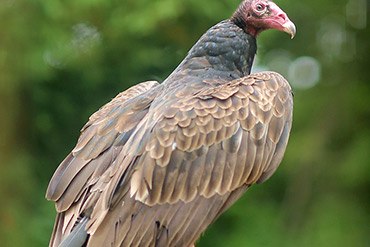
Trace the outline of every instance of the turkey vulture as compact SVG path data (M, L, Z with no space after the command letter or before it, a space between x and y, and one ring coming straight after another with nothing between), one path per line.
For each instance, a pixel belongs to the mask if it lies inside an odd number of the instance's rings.
M256 36L266 29L277 29L295 36L295 26L281 9L270 0L244 0L229 20L222 21L209 29L191 49L179 66L160 84L155 81L143 82L121 93L91 116L88 122L82 129L77 145L56 170L47 189L46 199L56 201L57 217L50 243L50 247L99 247L103 246L140 247L188 247L193 245L204 231L253 184L263 182L273 174L281 161L286 148L292 122L292 92L289 83L277 72L263 72L249 75L256 50Z

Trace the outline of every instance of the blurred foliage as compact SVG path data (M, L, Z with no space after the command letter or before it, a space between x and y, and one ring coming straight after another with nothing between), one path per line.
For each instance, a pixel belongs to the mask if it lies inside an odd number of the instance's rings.
M49 179L56 167L73 147L79 134L79 130L94 111L121 91L141 81L153 79L161 81L173 70L200 36L211 26L223 19L228 18L238 5L240 0L132 0L122 1L84 0L38 0L33 1L19 0L15 1L2 1L0 9L0 142L0 232L1 246L47 246L55 215L53 204L43 199ZM290 141L283 163L274 176L264 184L252 187L249 192L208 230L197 246L201 247L214 246L370 246L369 208L370 118L369 49L370 31L366 29L368 8L366 0L339 0L334 3L328 0L297 1L283 0L277 2L295 23L299 32L292 42L287 35L276 31L264 32L259 38L258 66L269 67L269 51L278 49L288 53L291 59L307 56L314 58L321 66L321 77L316 85L302 89L293 85L295 96L294 122Z

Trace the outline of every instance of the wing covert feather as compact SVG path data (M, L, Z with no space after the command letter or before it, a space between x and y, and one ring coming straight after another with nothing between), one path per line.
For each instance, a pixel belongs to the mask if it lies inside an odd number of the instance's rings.
M147 246L175 244L182 247L183 235L192 243L200 236L186 230L190 228L198 228L201 233L252 184L262 182L269 178L277 168L284 154L292 122L292 93L288 82L280 75L274 72L262 72L228 82L216 83L214 87L200 88L188 94L180 90L175 92L155 105L151 104L157 95L146 91L158 85L152 82L122 93L90 117L89 121L84 127L78 143L72 153L58 169L51 181L46 197L55 200L61 199L59 211L67 210L74 203L81 203L75 215L89 209L90 220L87 227L91 242L96 246L108 242L115 246ZM76 187L69 192L68 185L74 185L74 181L87 181L80 187ZM146 225L141 223L155 221L156 225ZM91 188L88 194L81 193L87 188ZM62 223L64 218L58 217ZM176 95L183 95L179 99Z
M127 122L140 121L143 114L147 112L148 105L155 97L136 97L144 94L148 90L158 85L158 82L152 81L148 81L136 85L121 93L110 102L105 105L98 111L91 116L88 123L82 128L82 132L78 142L73 150L60 165L54 174L49 184L46 195L47 200L57 200L57 210L60 212L65 210L73 203L80 192L85 188L96 182L107 168L114 161L117 154L117 147L124 144L121 137L128 133L132 133L127 126L124 133L118 128L122 122ZM131 107L140 104L136 101L140 101L142 108L137 108L138 113L135 119L129 119L122 113L133 111ZM118 139L122 140L119 143L113 144ZM106 161L112 161L108 165ZM146 104L141 103L145 100Z
M292 96L291 89L287 81L280 74L273 72L262 72L229 82L213 88L202 89L184 98L177 99L167 106L151 131L144 155L149 155L154 161L155 168L151 169L153 178L151 186L146 186L143 179L135 180L135 187L131 182L130 193L138 200L150 205L176 202L180 200L186 202L192 200L195 195L202 195L208 198L216 194L224 194L246 184L252 184L267 178L274 170L280 162L286 146L292 119ZM135 168L134 173L142 173L148 166L144 164ZM185 153L193 155L195 159L187 159ZM282 141L284 127L287 132ZM196 154L202 148L207 151Z

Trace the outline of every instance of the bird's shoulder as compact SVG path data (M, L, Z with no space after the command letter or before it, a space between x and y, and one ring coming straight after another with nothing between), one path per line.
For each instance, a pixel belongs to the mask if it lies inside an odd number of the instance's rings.
M107 117L114 117L120 115L117 109L130 108L130 107L134 110L139 110L139 107L134 108L132 104L141 101L142 106L143 105L153 100L150 94L142 94L147 92L160 84L156 81L146 81L137 84L120 93L114 98L109 102L103 106L89 117L89 121L85 124L81 131L82 132L88 127L95 124L99 124ZM134 98L141 95L143 96L140 98Z
M147 120L152 124L143 125L143 128L137 130L138 138L132 138L132 145L127 145L127 154L134 153L138 156L131 166L132 173L125 173L130 175L125 185L136 199L150 204L192 200L196 194L208 197L216 194L222 194L235 189L245 183L251 184L264 181L274 172L280 162L285 149L291 126L292 116L292 96L291 87L284 77L275 72L262 72L228 82L203 81L205 86L186 94L187 87L172 94L183 96L164 104L154 110L156 118ZM134 142L140 143L139 150ZM244 172L235 172L241 168ZM228 171L224 166L230 166Z
M101 162L104 160L109 160L113 161L136 127L137 123L145 116L151 103L158 92L155 88L160 84L155 81L148 81L137 84L120 93L91 116L89 120L81 130L81 134L76 145L70 154L64 159L55 172L49 184L46 195L47 199L57 201L56 206L58 211L62 211L68 208L74 201L80 192L100 178L104 171L110 167L109 162Z

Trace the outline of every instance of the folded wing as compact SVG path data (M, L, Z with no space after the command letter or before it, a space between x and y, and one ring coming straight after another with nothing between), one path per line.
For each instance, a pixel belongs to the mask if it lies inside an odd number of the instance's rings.
M288 82L280 75L274 72L262 72L225 83L207 83L207 87L188 93L186 97L166 97L172 100L159 100L157 104L151 104L155 97L156 83L149 84L144 93L133 94L133 98L121 100L117 98L93 115L85 127L77 145L73 151L59 167L49 186L47 198L57 201L57 208L62 216L54 231L55 243L66 237L80 221L78 217L89 218L85 231L90 235L88 246L182 246L191 245L210 224L225 210L241 196L250 185L262 182L269 178L279 165L285 151L292 121L292 93Z

